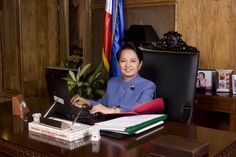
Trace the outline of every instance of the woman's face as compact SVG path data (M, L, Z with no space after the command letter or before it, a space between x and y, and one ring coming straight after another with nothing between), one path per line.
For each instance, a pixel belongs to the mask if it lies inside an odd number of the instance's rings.
M142 62L139 61L138 57L134 51L130 49L126 49L122 51L120 56L119 65L121 72L123 76L123 79L126 81L133 79L138 73L142 65Z
M202 80L204 79L204 75L200 73L199 75L199 79Z

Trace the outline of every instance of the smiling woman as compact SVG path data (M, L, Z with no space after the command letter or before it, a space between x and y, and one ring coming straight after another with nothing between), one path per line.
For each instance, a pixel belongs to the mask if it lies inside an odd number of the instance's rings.
M124 81L128 81L134 78L138 73L142 65L143 60L143 56L140 50L136 48L133 44L129 44L129 46L121 48L122 49L118 52L117 57L119 64L119 65L122 75Z
M152 82L148 80L141 77L138 73L142 65L143 61L143 56L141 51L132 43L128 43L121 48L117 54L117 57L122 76L112 77L108 82L106 91L104 95L101 99L97 100L88 100L78 96L73 97L71 101L75 106L85 104L93 107L91 113L101 112L104 113L112 113L127 112L131 111L136 106L140 104L151 100L154 98L154 94L156 89L156 85Z

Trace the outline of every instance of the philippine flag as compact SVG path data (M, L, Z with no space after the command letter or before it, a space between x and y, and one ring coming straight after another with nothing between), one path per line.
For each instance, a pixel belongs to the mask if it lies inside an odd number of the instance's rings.
M122 45L122 41L124 34L124 25L123 8L123 4L122 0L106 0L105 12L104 23L103 45L102 50L102 57L104 65L107 71L109 71L109 77L118 76L122 75L119 69L118 62L116 58L116 55Z

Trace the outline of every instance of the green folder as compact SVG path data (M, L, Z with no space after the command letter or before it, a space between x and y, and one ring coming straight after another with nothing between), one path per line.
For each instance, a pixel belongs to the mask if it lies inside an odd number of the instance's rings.
M164 115L153 119L142 123L138 124L134 126L132 126L125 128L125 132L129 133L127 134L132 134L139 130L149 126L158 122L165 120L167 117L167 116L165 113Z

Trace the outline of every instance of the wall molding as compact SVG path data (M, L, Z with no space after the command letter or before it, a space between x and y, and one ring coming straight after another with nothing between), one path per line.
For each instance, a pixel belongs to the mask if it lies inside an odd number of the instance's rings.
M177 4L177 0L151 0L147 1L143 2L144 1L138 2L126 2L122 3L124 4L124 8L135 8L150 7L158 6L167 5L175 5ZM100 3L98 4L91 4L90 6L91 10L102 9L104 9L105 5Z

